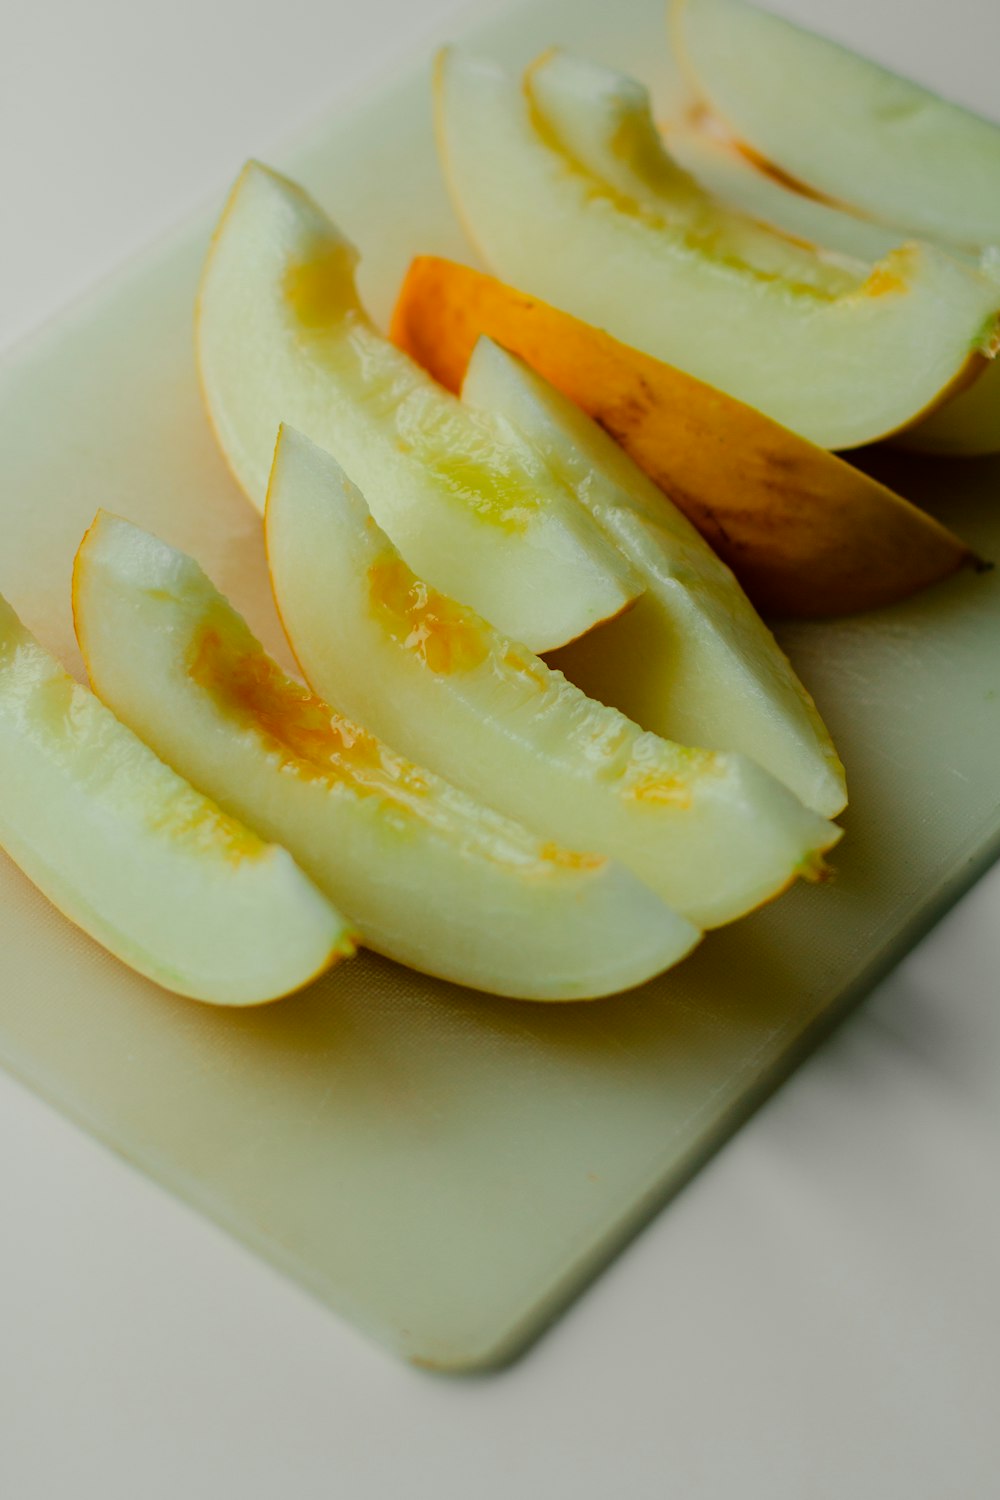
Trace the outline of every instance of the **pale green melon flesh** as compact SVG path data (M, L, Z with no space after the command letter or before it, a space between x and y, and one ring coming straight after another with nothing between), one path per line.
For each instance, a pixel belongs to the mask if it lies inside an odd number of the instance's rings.
M426 771L404 761L363 729L341 718L268 658L241 619L192 560L123 520L102 515L78 555L75 592L77 628L92 680L122 719L195 784L288 848L316 883L357 924L367 945L413 967L476 988L523 998L557 1000L588 998L637 985L679 960L699 935L622 868L555 848Z
M708 191L733 208L811 244L874 263L904 240L903 233L790 188L746 157L733 142L719 137L713 130L681 121L667 123L666 136L671 155ZM897 438L898 444L918 450L966 457L1000 451L1000 365L995 359L967 391L963 391ZM997 275L990 259L984 264L988 274Z
M438 69L438 119L444 158L457 208L486 261L503 279L744 400L823 447L849 448L909 426L944 397L995 339L1000 292L989 280L932 247L908 247L887 258L867 280L848 291L834 292L757 267L732 255L728 240L715 247L702 229L693 235L685 216L656 215L584 169L558 146L557 96L563 98L566 115L579 124L581 90L569 86L565 58L545 86L545 122L517 83L492 65L451 51ZM594 109L602 116L602 92L621 92L614 74L594 90ZM533 98L548 63L532 68L525 86Z
M169 768L86 689L71 679L23 626L7 603L0 599L0 844L64 914L138 972L181 994L221 1004L246 1005L273 999L300 987L354 947L350 928L282 849L269 844L220 809Z
M592 700L522 646L416 579L372 520L363 499L330 458L288 429L277 448L266 521L269 562L280 612L297 657L316 691L416 761L566 847L585 847L620 861L684 916L701 928L732 920L781 890L792 878L815 868L818 854L836 841L840 830L804 806L778 781L743 756L689 749L643 731L620 713Z
M287 420L324 446L364 490L378 519L413 566L433 583L542 650L562 644L625 608L639 590L625 563L523 439L488 416L469 411L375 329L359 303L354 281L355 252L331 221L299 187L255 162L242 172L219 224L203 274L195 325L203 394L223 452L246 494L262 509L279 424Z
M666 145L673 158L698 181L701 187L731 208L813 246L871 264L884 257L908 238L905 234L787 187L743 154L736 143L719 136L714 130L682 120L669 120L664 127Z
M547 458L573 485L582 503L622 549L645 586L637 605L617 622L592 632L561 651L558 664L590 694L615 705L646 728L666 737L745 754L785 783L807 805L828 816L836 816L846 804L844 769L810 696L733 575L670 500L591 419L540 376L487 338L480 338L469 362L462 396L504 414L543 444Z
M832 201L843 203L911 236L931 238L971 252L1000 242L1000 127L836 43L740 0L673 0L671 29L675 53L696 89L735 136L794 179Z

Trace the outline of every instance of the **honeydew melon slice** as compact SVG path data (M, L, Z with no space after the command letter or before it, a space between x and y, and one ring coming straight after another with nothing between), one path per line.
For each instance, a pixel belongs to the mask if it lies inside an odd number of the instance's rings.
M983 370L997 347L1000 291L989 279L933 247L909 245L893 253L841 292L743 260L706 225L693 230L686 210L656 212L583 166L563 143L563 135L580 141L583 114L614 132L607 146L650 139L650 131L624 130L620 119L640 109L633 84L608 71L556 54L530 69L522 87L493 65L453 50L442 55L437 72L437 108L442 154L457 209L486 261L504 279L612 333L615 337L735 395L825 448L850 448L909 426Z
M625 870L598 856L573 853L549 843L395 754L364 729L347 721L277 667L194 561L125 521L102 513L82 543L75 571L75 618L91 680L119 715L193 782L292 850L304 870L359 925L365 944L413 967L489 992L539 1000L586 999L631 987L677 962L696 943L699 934Z
M355 949L353 929L309 881L286 850L270 844L222 810L168 767L88 690L75 682L29 633L6 602L0 598L0 844L60 911L129 966L166 988L195 999L239 1007L271 1000L298 989Z
M572 847L590 848L618 860L699 928L728 922L775 895L800 874L815 873L840 830L802 804L781 783L743 756L684 748L642 730L616 710L595 702L537 657L416 577L372 519L363 499L327 454L287 428L277 447L266 516L269 565L283 623L312 687L403 752L542 834Z
M203 393L223 453L248 496L262 509L278 426L287 420L331 452L369 497L373 512L412 566L440 587L541 650L561 644L627 607L639 591L624 562L523 438L500 420L467 409L376 330L359 302L354 277L357 254L318 206L298 186L253 161L243 171L222 214L203 273L196 317L197 352Z
M545 443L546 458L573 486L579 498L632 564L645 587L637 606L619 622L592 633L562 650L559 662L586 692L622 709L644 727L675 740L744 753L791 788L804 803L828 817L836 816L846 804L844 769L814 703L731 572L676 507L593 421L545 380L487 338L477 342L462 388L466 399L500 412Z

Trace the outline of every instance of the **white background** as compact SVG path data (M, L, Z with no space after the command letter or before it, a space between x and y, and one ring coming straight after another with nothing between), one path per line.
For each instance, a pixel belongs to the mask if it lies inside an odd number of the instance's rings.
M1000 1002L1000 872L994 872L745 1129L526 1358L501 1376L457 1382L401 1368L223 1235L133 1172L0 1075L0 1493L8 1500L259 1500L546 1496L579 1500L986 1500L1000 1473ZM4 1L0 34L0 344L10 343L222 187L245 156L267 150L418 40L446 32L451 0L285 0L269 6L237 0ZM995 111L1000 25L996 0L840 0L786 0L782 6L981 108Z

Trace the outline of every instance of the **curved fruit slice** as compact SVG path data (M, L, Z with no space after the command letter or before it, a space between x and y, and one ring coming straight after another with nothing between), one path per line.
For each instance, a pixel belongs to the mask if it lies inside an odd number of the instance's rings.
M764 270L731 254L726 234L716 243L711 212L696 230L685 213L673 214L666 189L660 214L583 167L561 141L561 128L579 141L581 116L591 107L612 151L618 141L627 157L635 140L649 143L653 131L629 124L637 110L635 85L601 69L556 54L529 72L524 89L491 65L451 51L442 57L437 78L438 117L443 154L455 201L473 239L492 268L530 293L553 301L649 354L672 363L738 397L826 448L853 447L912 423L983 369L997 347L1000 292L987 278L931 247L909 245L886 258L865 278L840 291ZM649 182L651 169L629 157L629 164Z
M696 943L699 934L625 870L600 857L567 853L485 807L430 773L416 769L281 672L193 561L124 521L101 514L80 547L74 577L74 618L94 686L122 719L198 785L288 847L318 886L358 923L366 945L421 970L490 992L540 1000L584 999L631 987L677 962Z
M604 427L686 515L730 567L764 613L811 617L849 613L893 602L945 577L973 558L966 544L931 518L861 472L734 399L551 306L458 263L422 257L411 264L393 316L393 337L446 386L459 389L477 337L484 333L518 355ZM1000 365L996 365L959 402L971 400ZM623 617L620 632L630 632Z
M628 606L638 590L626 567L528 444L500 421L468 410L376 331L358 301L354 280L355 252L303 190L254 162L240 176L220 222L203 274L196 321L198 355L205 399L223 451L248 496L262 509L278 425L288 420L332 453L369 496L374 514L410 563L433 582L510 631L517 626L539 650L563 643Z
M552 48L529 66L523 83L540 128L571 163L618 196L621 204L684 234L689 244L709 249L713 257L732 265L750 266L758 273L833 296L852 292L868 273L865 263L801 241L729 208L711 195L665 150L663 138L654 123L647 89L636 80Z
M932 238L971 251L1000 242L1000 127L834 43L740 0L673 0L671 19L675 53L697 89L733 135L793 179L827 199L849 205L912 236Z
M682 121L668 123L665 134L671 155L708 191L728 205L801 240L873 262L900 244L903 234L789 186L765 163L757 163L738 145L713 129ZM958 456L986 455L1000 450L1000 361L995 359L969 389L961 391L916 424L896 436L898 445L919 451Z
M93 695L71 679L27 631L8 604L0 598L0 843L60 911L131 967L170 990L197 999L235 1006L272 1000L301 987L354 949L350 928L282 849L268 844L191 787L163 763Z
M837 840L839 830L801 805L787 789L745 758L679 747L641 730L617 711L596 703L530 652L415 577L371 519L362 497L329 457L287 429L277 447L266 518L269 563L283 621L303 668L315 688L413 757L549 837L615 857L698 927L731 920L777 893L797 875L815 870L819 854Z
M908 236L797 190L764 165L755 163L737 144L711 125L715 122L699 113L693 119L669 120L662 131L670 156L695 178L700 187L729 208L798 240L801 244L824 248L858 261L873 263L892 253Z
M885 255L901 243L902 234L787 186L764 166L756 164L736 144L712 130L681 121L667 126L666 137L671 154L710 192L734 208L799 239L872 262ZM895 440L902 446L922 451L961 456L980 455L1000 451L1000 360L995 359L969 389L958 393L920 422L900 434ZM997 274L986 262L986 274Z
M539 443L552 466L572 484L579 498L635 568L646 589L635 608L615 625L591 633L561 651L558 662L589 695L616 706L645 728L678 741L744 753L790 788L805 805L831 818L847 804L843 767L813 702L734 577L684 517L602 430L548 383L490 340L480 339L468 368L463 393L471 402L501 412Z

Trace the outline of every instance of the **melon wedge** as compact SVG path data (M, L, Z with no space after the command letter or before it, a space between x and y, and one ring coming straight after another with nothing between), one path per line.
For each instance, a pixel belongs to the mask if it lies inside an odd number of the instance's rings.
M711 128L711 118L701 117L701 126L685 121L668 124L665 137L671 153L713 196L764 223L807 242L872 262L890 252L905 237L899 232L801 192L784 182L763 164L754 162L738 145ZM1000 360L993 359L980 377L914 426L904 430L896 440L899 445L921 451L960 456L974 456L1000 451ZM995 257L983 255L980 268L996 279Z
M86 689L74 682L29 633L6 602L0 598L0 844L59 910L129 966L171 991L203 1001L242 1006L273 1000L301 987L355 948L351 927L309 881L284 849L267 843L182 780Z
M197 348L203 395L224 455L248 496L262 509L278 426L288 420L332 453L369 497L374 515L415 569L507 630L517 630L539 650L561 644L627 607L639 589L626 566L526 441L502 422L467 409L375 330L360 304L354 283L355 252L311 199L297 186L254 162L239 177L220 222L203 272L196 319Z
M950 531L882 485L742 403L539 300L458 263L421 256L410 266L393 315L393 337L446 386L459 390L477 338L484 333L517 354L612 435L702 533L764 613L809 616L848 614L896 601L974 561L969 548ZM972 399L1000 368L996 364L958 403ZM634 627L622 616L615 633L623 639Z
M634 171L650 182L651 168L632 154L632 142L652 150L647 100L641 107L646 125L634 123L640 107L632 81L556 53L529 71L523 88L493 65L454 51L442 54L437 73L437 112L442 154L457 210L487 263L504 279L579 316L654 357L672 363L739 398L826 448L850 448L906 427L984 369L997 347L1000 292L986 277L932 247L906 246L839 291L819 277L789 276L740 258L708 207L699 224L674 200L664 175L659 212L575 159L563 136L580 143L585 114L594 113L589 142L603 133L610 154L619 146Z
M282 619L302 668L315 689L405 753L551 839L615 857L697 927L710 927L731 920L776 894L798 875L816 871L820 855L839 837L839 829L803 806L785 787L744 757L683 748L643 731L617 711L595 702L529 651L417 578L374 523L360 494L326 454L287 428L276 452L265 519L269 564Z
M598 426L526 365L484 337L477 343L464 382L465 399L501 413L544 444L545 457L573 486L578 497L627 558L644 584L644 593L630 614L564 648L555 660L589 696L614 705L645 728L677 741L743 753L788 786L804 804L831 818L846 806L844 770L814 703L730 571L677 509Z
M913 237L929 238L972 252L1000 242L1000 127L835 43L741 0L673 0L670 16L674 50L691 83L733 135L794 180L825 199L847 205Z
M545 841L395 754L366 731L342 718L269 659L241 619L192 560L123 520L101 513L79 549L74 577L75 621L91 680L117 714L172 764L227 807L291 849L301 866L359 927L366 945L413 967L478 989L537 1001L589 998L637 985L683 958L699 936L626 870L598 856L571 853Z

